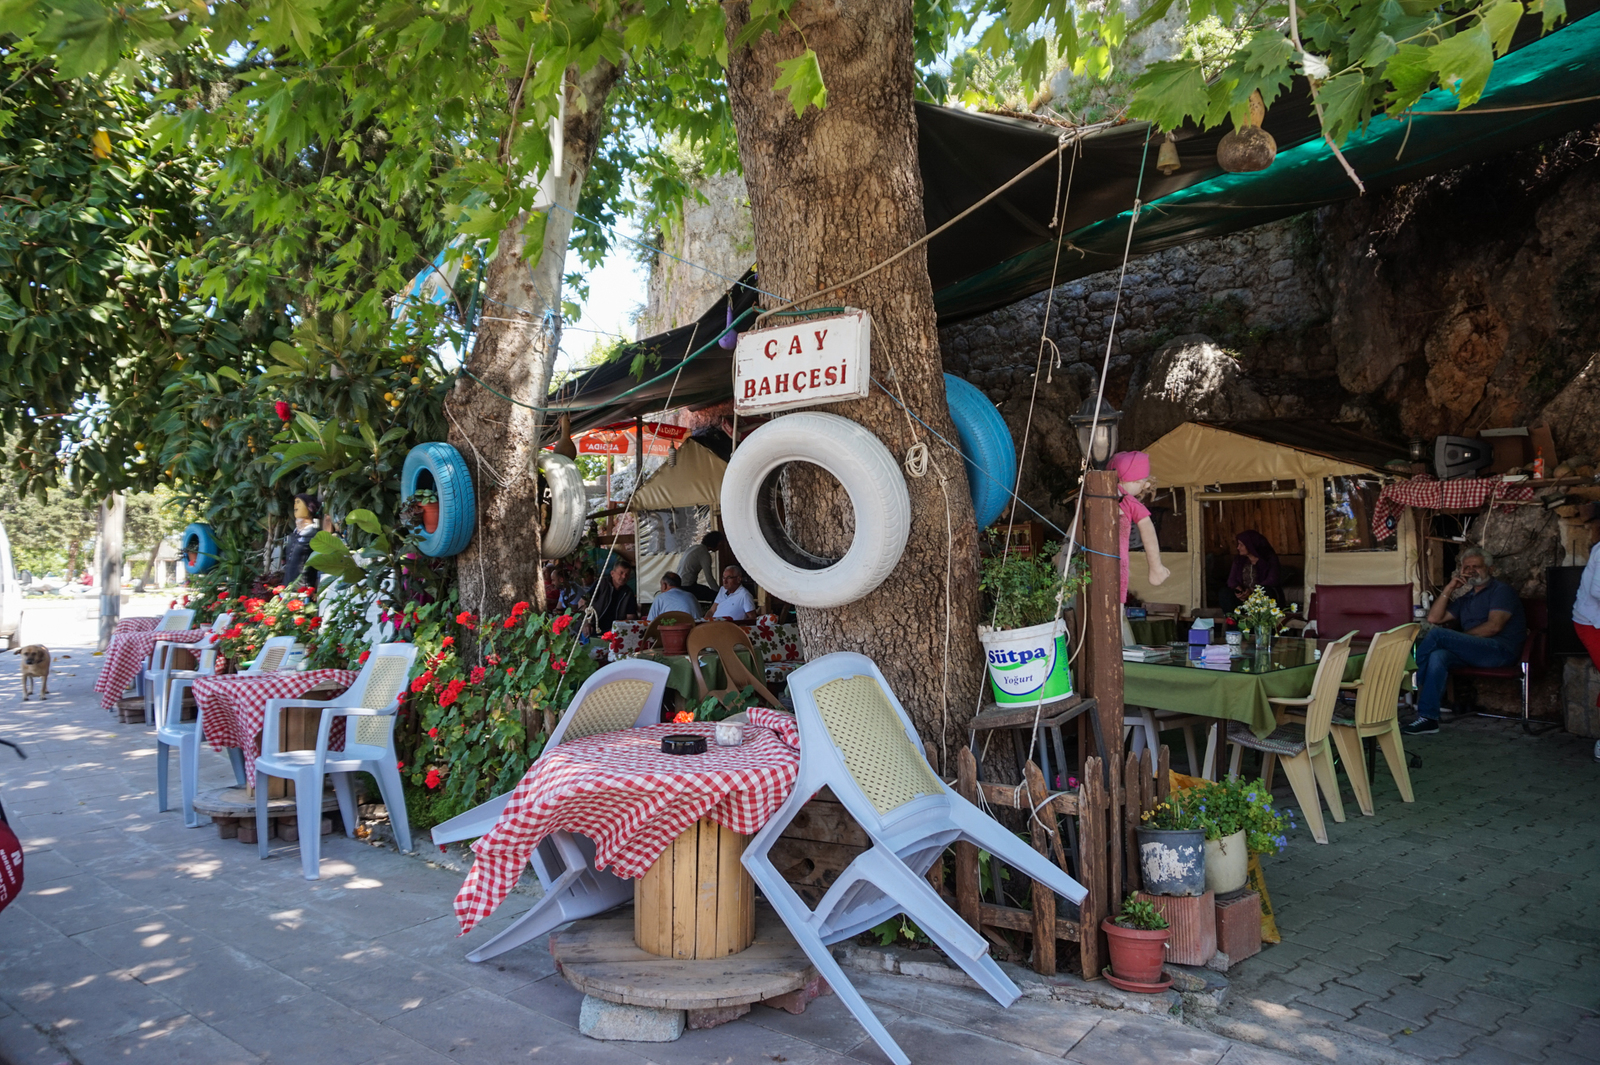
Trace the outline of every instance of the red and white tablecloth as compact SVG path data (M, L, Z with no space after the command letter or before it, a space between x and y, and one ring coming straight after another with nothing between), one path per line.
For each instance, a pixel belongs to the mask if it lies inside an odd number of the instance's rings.
M1387 540L1395 535L1395 522L1404 507L1409 506L1439 511L1474 510L1488 503L1500 505L1531 500L1539 482L1508 483L1497 477L1483 478L1460 477L1441 480L1422 475L1389 485L1384 488L1374 509L1370 525L1376 539Z
M114 629L114 635L119 635L128 632L137 632L153 630L161 620L159 616L143 616L141 617L129 617L119 619Z
M146 665L156 641L187 643L197 642L211 630L204 628L158 632L152 629L125 631L114 634L105 654L100 674L93 689L101 694L101 704L104 709L114 710L123 692Z
M202 718L205 737L215 750L236 747L244 750L247 778L254 787L254 759L261 754L261 734L268 700L297 698L325 683L347 689L359 675L355 670L319 669L302 671L204 676L195 679L193 690ZM343 750L345 718L335 718L330 733L329 750Z
M453 904L463 935L496 909L516 882L539 841L558 828L586 836L595 843L597 870L610 865L618 877L641 878L679 835L704 816L740 834L755 834L771 817L791 792L800 767L798 751L771 729L753 724L759 720L784 721L796 743L792 720L781 714L766 719L755 710L742 747L716 747L713 723L664 724L600 734L562 744L544 753L519 783L495 827L472 846L477 858ZM695 732L707 736L707 753L681 757L660 752L662 736Z

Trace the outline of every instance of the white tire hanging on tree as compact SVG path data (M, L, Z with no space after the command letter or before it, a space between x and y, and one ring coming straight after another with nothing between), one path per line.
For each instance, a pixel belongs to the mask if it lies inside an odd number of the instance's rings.
M744 569L754 581L776 597L800 606L831 609L863 598L884 581L899 562L909 536L911 507L908 489L896 458L871 431L845 417L807 410L782 416L759 427L735 448L722 480L721 505L725 535ZM779 477L783 466L794 461L815 464L836 478L850 498L854 514L854 539L844 556L835 560L817 555L796 544L778 515Z
M587 501L582 474L574 460L551 451L541 451L537 460L537 469L545 484L544 503L549 507L549 516L541 540L542 557L553 559L564 558L576 550L582 539L587 518Z

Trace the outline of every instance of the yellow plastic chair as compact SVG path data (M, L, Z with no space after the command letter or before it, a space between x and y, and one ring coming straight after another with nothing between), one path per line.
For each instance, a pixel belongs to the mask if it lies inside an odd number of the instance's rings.
M1229 724L1228 742L1234 746L1229 773L1237 777L1244 748L1255 749L1280 760L1316 842L1326 844L1328 840L1319 797L1319 786L1336 823L1346 820L1334 770L1329 731L1354 631L1324 648L1309 696L1302 698L1273 698L1268 701L1275 707L1292 712L1295 708L1305 713L1304 723L1286 720L1267 737L1257 738L1246 724L1237 721Z
M1367 775L1362 739L1374 737L1383 753L1403 801L1414 802L1414 795L1407 768L1397 708L1408 659L1420 625L1408 623L1377 634L1368 650L1360 680L1341 686L1356 693L1354 712L1347 715L1340 707L1331 719L1331 734L1363 815L1373 816L1371 783Z

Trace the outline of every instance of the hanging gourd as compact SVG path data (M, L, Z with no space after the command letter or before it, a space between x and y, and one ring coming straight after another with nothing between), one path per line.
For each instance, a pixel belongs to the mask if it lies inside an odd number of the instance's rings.
M1267 169L1276 157L1276 140L1260 126L1267 112L1261 93L1257 91L1252 93L1248 103L1250 119L1222 137L1217 148L1217 162L1226 171L1232 173L1248 173Z

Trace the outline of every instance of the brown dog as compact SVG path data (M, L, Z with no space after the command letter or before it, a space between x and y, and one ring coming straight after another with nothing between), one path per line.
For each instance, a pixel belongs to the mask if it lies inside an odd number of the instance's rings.
M22 647L13 653L23 655L21 675L24 691L24 702L32 695L34 676L42 679L41 700L48 696L48 680L51 664L51 653L45 645L35 644Z

